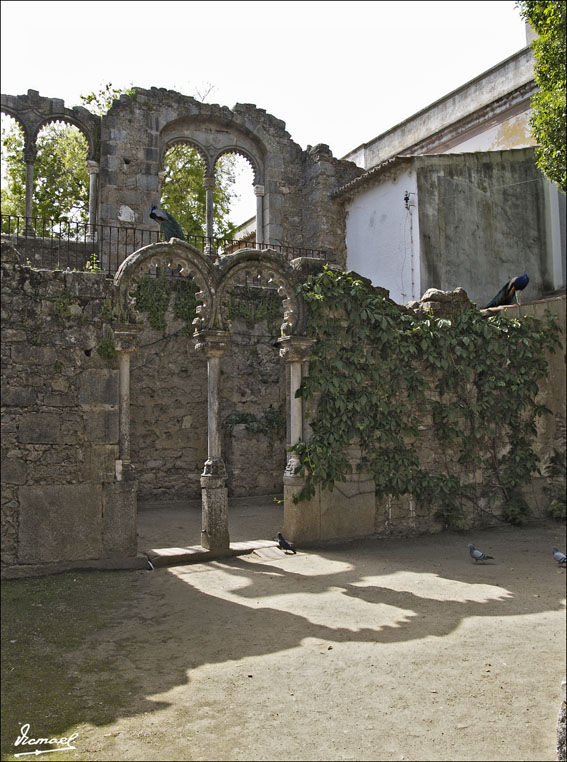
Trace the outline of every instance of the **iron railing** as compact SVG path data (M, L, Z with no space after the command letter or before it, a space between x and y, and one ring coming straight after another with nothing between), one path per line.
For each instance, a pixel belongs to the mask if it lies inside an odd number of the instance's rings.
M16 247L26 262L33 266L51 269L87 270L95 267L111 276L115 273L124 259L133 252L147 245L164 240L159 230L112 225L90 224L81 222L59 221L1 214L1 231ZM332 251L302 247L286 244L261 243L244 239L190 235L186 241L205 254L217 258L248 247L260 250L273 249L283 255L286 260L302 257L333 261Z

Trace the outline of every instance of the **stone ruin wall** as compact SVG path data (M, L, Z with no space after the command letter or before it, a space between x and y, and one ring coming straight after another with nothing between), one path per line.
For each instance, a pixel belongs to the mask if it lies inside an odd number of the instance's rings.
M182 322L175 319L169 312L166 332L158 331L146 325L140 340L140 348L134 352L131 362L131 455L138 479L138 500L143 501L161 501L199 498L201 494L200 478L207 455L207 365L205 356L195 349L193 340L182 335L164 339L164 333L170 336L183 328ZM263 410L285 408L285 368L279 357L279 350L273 345L275 338L258 329L254 332L244 324L235 326L232 342L221 363L220 415L223 425L223 451L228 474L228 496L256 496L282 493L282 473L286 463L285 430L279 432L279 440L273 443L262 433L249 433L243 423L230 427L225 424L232 414L249 414L261 419Z
M216 159L223 153L236 152L248 160L254 172L254 184L264 188L263 242L329 250L339 264L346 264L345 223L340 203L329 198L327 193L364 172L354 164L335 159L327 146L308 147L305 151L291 139L284 122L251 104L236 104L232 110L213 104L203 104L190 97L168 90L134 88L132 95L121 95L101 122L100 155L100 222L156 230L156 225L148 217L151 206L160 202L159 177L166 149L177 142L188 142L199 151L205 162L207 173L212 173Z
M114 464L118 454L118 363L101 358L96 349L110 329L107 311L113 284L102 274L34 270L4 257L2 264L2 552L4 565L41 565L56 570L67 560L82 559L83 564L136 558L135 531L136 491L139 501L199 498L200 478L207 451L206 362L189 337L164 338L164 333L146 327L131 360L131 443L137 483L115 482ZM285 402L286 368L263 325L253 331L243 323L234 327L233 343L221 362L221 421L235 413L260 413ZM405 500L376 502L372 483L357 474L319 501L320 541L366 535L439 530L430 516ZM284 433L271 444L264 434L251 434L239 423L223 440L230 496L280 494L286 458ZM541 457L564 445L565 417L564 351L554 355L549 375L541 387L541 401L555 413L540 420L537 448ZM549 308L565 321L564 297L521 307L541 318ZM438 454L433 435L420 441L422 464L435 467ZM534 479L529 499L538 514L545 505L541 490L543 480ZM299 504L303 532L309 512L305 504ZM182 325L170 319L165 334L175 333Z

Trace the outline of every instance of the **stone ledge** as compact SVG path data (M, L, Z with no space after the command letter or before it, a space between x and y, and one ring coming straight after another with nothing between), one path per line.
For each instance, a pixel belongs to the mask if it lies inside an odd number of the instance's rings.
M89 560L66 561L38 564L19 564L2 568L2 579L20 579L44 576L70 571L101 570L111 571L116 570L143 569L148 567L146 554L139 553L134 557L126 557L122 556Z
M251 553L260 549L278 547L276 541L260 540L230 543L229 548L217 550L208 550L199 545L184 547L176 547L153 549L148 550L145 555L154 567L184 565L190 563L199 563L222 558L228 558Z

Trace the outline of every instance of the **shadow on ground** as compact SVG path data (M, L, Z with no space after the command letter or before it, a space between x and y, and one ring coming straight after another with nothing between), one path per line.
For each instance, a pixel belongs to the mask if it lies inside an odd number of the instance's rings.
M214 664L235 664L255 657L285 653L310 639L334 645L404 643L430 638L444 638L471 617L485 622L504 617L527 617L562 610L565 578L552 560L551 547L560 543L564 528L549 523L522 528L504 527L476 532L454 532L406 539L361 541L297 554L274 561L255 556L155 571L71 572L41 579L9 581L3 585L3 676L2 759L12 759L20 726L27 721L35 735L65 736L79 727L107 725L122 717L145 716L169 706L169 700L152 698L190 684L201 667ZM474 564L468 555L468 541L495 557L494 563ZM49 759L93 759L78 752L50 753ZM162 758L193 759L192 755Z

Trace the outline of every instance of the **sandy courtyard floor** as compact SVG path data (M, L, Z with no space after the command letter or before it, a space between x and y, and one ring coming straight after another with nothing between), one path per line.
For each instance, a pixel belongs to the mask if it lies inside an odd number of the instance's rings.
M47 579L5 582L3 657L3 760L38 747L13 745L24 722L34 736L77 734L70 749L42 755L41 760L555 760L556 726L565 661L565 570L557 568L550 551L554 544L565 550L565 528L553 522L521 528L504 527L474 532L456 532L406 539L373 540L284 555L278 550L222 561L146 571L65 573ZM495 559L476 565L467 554L470 541Z

